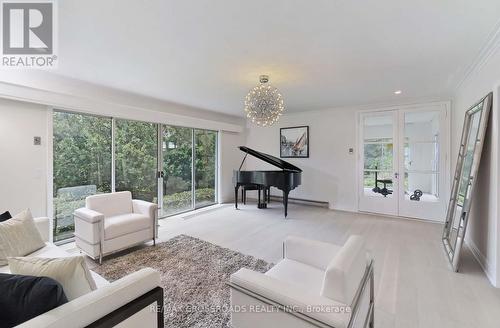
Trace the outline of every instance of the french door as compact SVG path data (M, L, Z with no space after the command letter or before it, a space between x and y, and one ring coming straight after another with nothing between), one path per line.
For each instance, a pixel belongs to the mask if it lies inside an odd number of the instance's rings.
M449 165L448 161L449 143L449 136L447 108L445 104L438 104L425 106L382 111L364 112L359 115L360 148L359 157L359 169L358 206L360 211L440 221L444 220L446 212L447 197L449 190Z

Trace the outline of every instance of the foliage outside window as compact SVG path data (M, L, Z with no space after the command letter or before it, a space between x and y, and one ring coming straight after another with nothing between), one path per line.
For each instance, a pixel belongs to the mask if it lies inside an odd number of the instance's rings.
M196 207L200 207L215 203L216 199L215 189L216 181L216 175L217 137L217 133L213 131L201 130L195 130L195 141L196 145L195 150L195 188L196 192L195 197L196 203Z
M73 214L74 210L85 205L85 198L91 194L111 192L111 119L109 118L55 111L53 115L53 177L54 230L53 232L55 241L69 238L73 236L74 228Z
M151 202L157 202L157 128L157 124L151 123L117 119L115 125L115 191L131 191L134 199L139 199Z
M379 180L386 179L390 179L392 175L393 155L393 146L392 139L385 140L371 140L365 141L364 148L364 186L367 188L373 188L375 185L375 172L377 172L378 178Z

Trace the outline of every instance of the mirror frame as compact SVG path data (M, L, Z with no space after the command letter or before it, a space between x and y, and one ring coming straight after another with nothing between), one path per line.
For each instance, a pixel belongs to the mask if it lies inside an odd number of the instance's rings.
M450 195L450 199L443 231L442 240L444 249L454 272L458 271L461 250L464 240L471 206L474 193L484 140L487 128L488 120L492 104L493 94L489 93L466 111L465 116L455 173L453 177L453 183ZM470 135L473 115L479 111L476 108L482 104L478 131L474 146L470 173L468 177L468 186L463 203L462 209L459 217L456 214L460 183L464 166L464 161L467 154L469 135ZM452 232L454 229L454 219L459 218L455 241L451 240Z

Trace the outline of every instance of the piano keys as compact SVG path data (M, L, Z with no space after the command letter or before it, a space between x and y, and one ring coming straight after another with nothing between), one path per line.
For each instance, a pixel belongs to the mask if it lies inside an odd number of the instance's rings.
M282 190L283 194L284 216L287 217L288 199L289 192L301 184L301 169L287 162L275 157L241 145L239 149L246 153L238 170L233 170L233 181L235 188L235 208L238 208L238 191L241 186L250 185L256 186L259 194L259 199L258 208L266 208L267 197L265 191L272 186ZM246 158L249 154L255 157L281 169L282 170L256 171L242 171L241 169ZM262 191L264 196L260 197Z

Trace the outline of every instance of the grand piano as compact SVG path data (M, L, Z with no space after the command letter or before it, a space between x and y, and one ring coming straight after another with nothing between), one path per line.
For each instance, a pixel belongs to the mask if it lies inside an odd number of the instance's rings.
M289 192L301 184L301 169L287 162L275 157L241 145L239 149L246 154L238 170L233 170L233 182L235 186L235 208L238 208L238 191L241 186L256 186L259 194L259 199L258 208L266 208L266 202L269 198L265 196L261 198L260 193L267 190L272 186L277 188L283 191L283 202L285 219L287 216L288 198ZM249 154L281 169L280 171L276 170L272 171L240 171L246 159ZM260 203L262 198L264 203Z

